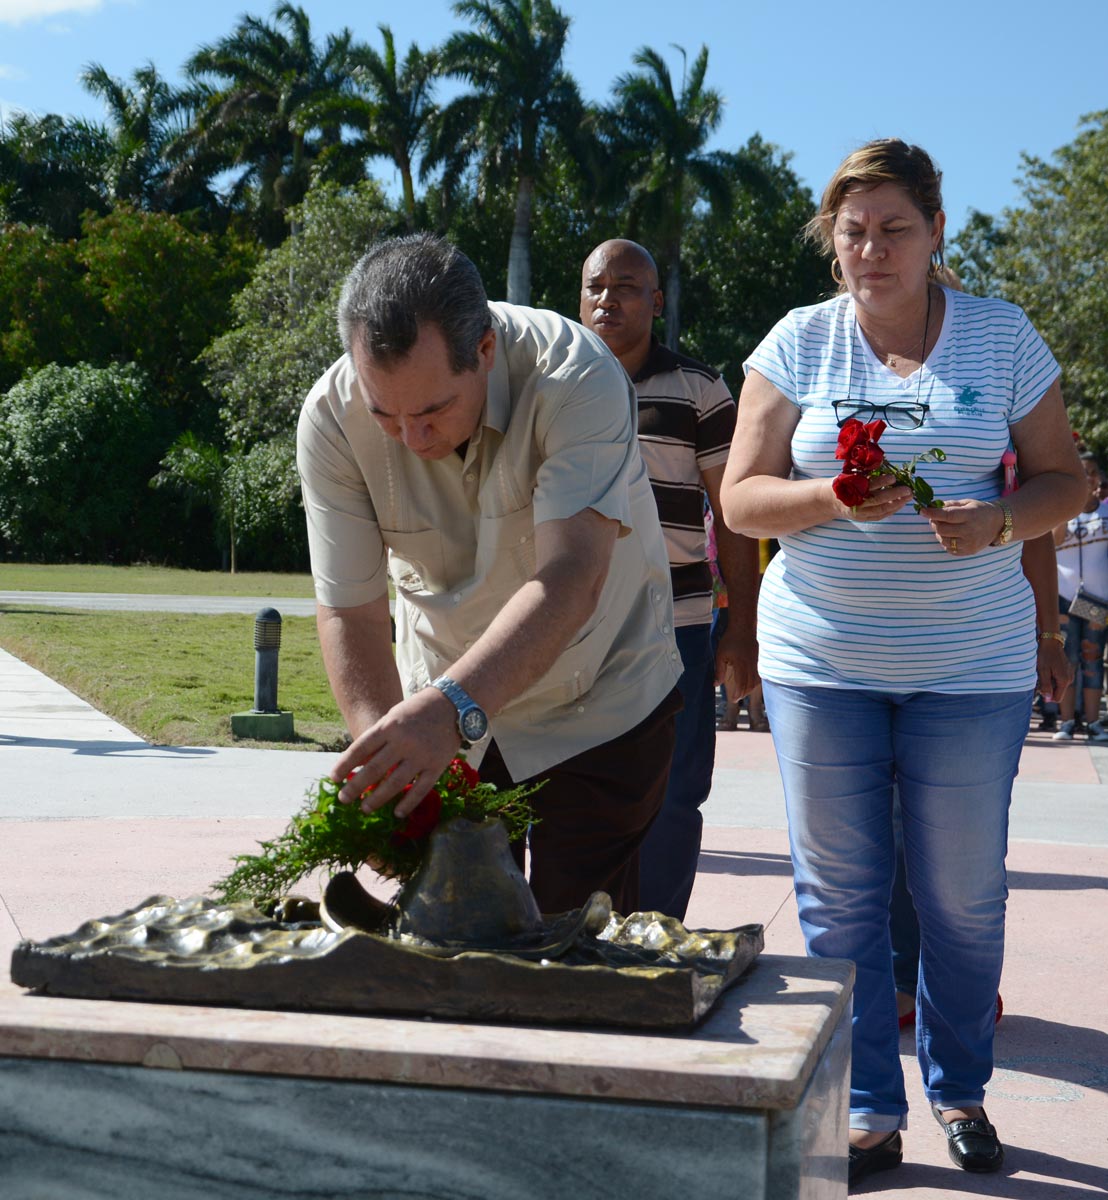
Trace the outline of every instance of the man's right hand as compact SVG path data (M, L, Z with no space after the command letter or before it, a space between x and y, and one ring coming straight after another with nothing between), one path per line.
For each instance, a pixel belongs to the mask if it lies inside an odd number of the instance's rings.
M461 740L457 724L457 712L453 704L438 689L424 688L413 696L398 703L373 725L358 736L332 767L330 778L337 783L345 782L339 793L340 802L351 803L360 799L363 811L369 812L381 807L401 794L410 783L414 786L397 802L395 814L403 818L417 806L458 752Z

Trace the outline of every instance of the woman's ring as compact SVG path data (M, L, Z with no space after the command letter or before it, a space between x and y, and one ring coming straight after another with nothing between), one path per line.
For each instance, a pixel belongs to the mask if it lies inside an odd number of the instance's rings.
M950 552L957 555L958 551L957 538L951 538L950 543Z

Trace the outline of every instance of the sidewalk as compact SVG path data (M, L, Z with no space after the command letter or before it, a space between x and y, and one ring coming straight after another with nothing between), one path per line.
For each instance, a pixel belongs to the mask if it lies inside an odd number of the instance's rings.
M7 958L19 938L40 939L76 928L84 919L122 910L155 893L182 896L206 892L236 854L279 832L327 761L323 755L286 751L151 746L20 661L0 650L0 1056L7 1024L25 997L8 979ZM862 1190L938 1200L956 1194L979 1194L1025 1200L1069 1200L1108 1193L1108 957L1104 948L1108 911L1108 748L1054 744L1043 734L1029 736L1012 807L1008 956L1002 985L1006 1014L997 1031L997 1070L990 1090L989 1111L1009 1149L1006 1170L998 1176L971 1176L954 1169L923 1099L909 1034L900 1045L913 1110L902 1169L873 1177ZM687 922L692 926L724 928L756 920L766 925L766 953L802 954L793 901L780 786L769 735L721 733L700 869Z

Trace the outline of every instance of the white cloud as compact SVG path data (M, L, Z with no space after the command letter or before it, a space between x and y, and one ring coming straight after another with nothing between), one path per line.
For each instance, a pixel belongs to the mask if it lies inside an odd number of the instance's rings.
M21 81L28 78L28 74L24 69L10 64L0 63L0 79L4 79L16 81Z
M0 24L16 25L68 13L84 13L96 11L102 6L104 0L0 0Z

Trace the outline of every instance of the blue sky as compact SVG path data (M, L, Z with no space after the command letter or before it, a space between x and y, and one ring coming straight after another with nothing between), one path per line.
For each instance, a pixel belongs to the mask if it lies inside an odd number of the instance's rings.
M1108 107L1108 0L909 0L899 3L835 0L641 0L633 4L601 4L564 0L561 7L573 17L567 63L588 99L605 99L616 75L630 68L633 51L647 44L666 55L676 79L681 74L680 44L693 56L705 42L710 48L709 81L726 99L725 119L712 145L725 149L740 145L755 132L793 154L793 167L817 195L841 157L871 137L897 135L925 146L943 168L950 231L960 229L970 206L993 214L1020 201L1016 182L1022 150L1044 158L1075 137L1081 115ZM100 104L76 82L82 65L94 60L121 77L151 59L162 74L177 83L181 64L198 45L228 33L241 12L270 16L273 4L214 0L0 0L0 116L19 108L100 117ZM434 44L460 25L446 0L405 0L399 4L303 0L318 39L348 24L358 37L379 46L378 22L391 24L399 46Z

